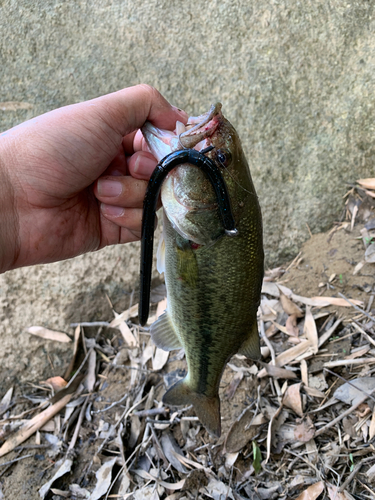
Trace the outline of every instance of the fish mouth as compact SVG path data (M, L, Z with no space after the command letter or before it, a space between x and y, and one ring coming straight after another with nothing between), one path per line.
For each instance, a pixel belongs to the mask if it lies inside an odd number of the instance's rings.
M169 173L165 179L161 191L161 199L165 214L172 226L182 237L200 245L210 243L223 233L222 226L217 214L217 200L211 184L203 171L195 165L185 163L178 166ZM187 149L195 149L199 151L209 146L215 145L220 134L221 126L225 120L221 112L221 103L210 106L209 111L197 117L190 117L186 125L177 121L175 131L158 129L147 121L141 130L149 150L159 162L172 152Z
M222 116L221 110L222 106L220 102L212 105L209 111L197 117L190 117L186 125L180 122L176 122L176 127L174 131L160 130L147 121L141 130L149 150L156 158L159 161L172 152L183 149L195 149L199 151L210 145L211 145L211 138L219 126Z

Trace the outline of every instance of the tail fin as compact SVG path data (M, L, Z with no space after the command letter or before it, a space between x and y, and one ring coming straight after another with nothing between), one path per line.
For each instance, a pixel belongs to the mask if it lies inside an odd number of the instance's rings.
M183 379L171 387L165 394L163 398L163 402L169 405L176 406L193 404L196 413L200 421L204 426L208 432L216 437L220 437L221 433L220 402L218 395L211 397L192 391L185 379Z

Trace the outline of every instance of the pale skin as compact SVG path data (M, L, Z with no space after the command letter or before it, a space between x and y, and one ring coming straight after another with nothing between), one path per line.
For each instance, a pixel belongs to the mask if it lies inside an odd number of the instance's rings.
M88 101L60 108L30 120L0 135L0 272L20 267L63 260L110 245L140 240L143 200L148 180L157 162L147 149L139 129L148 120L158 127L173 130L177 120L187 123L186 113L171 105L154 89L146 85L138 85Z

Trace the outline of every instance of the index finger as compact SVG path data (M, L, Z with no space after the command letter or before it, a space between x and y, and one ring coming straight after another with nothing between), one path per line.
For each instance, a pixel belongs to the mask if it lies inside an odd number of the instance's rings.
M171 105L158 91L148 85L142 84L136 86L127 88L92 100L87 103L91 107L95 107L103 120L115 131L123 137L130 135L125 141L124 145L126 152L131 154L134 150L134 145L131 147L132 134L138 129L148 120L158 127L171 130L175 128L175 124L177 120L187 123L188 116L184 111Z

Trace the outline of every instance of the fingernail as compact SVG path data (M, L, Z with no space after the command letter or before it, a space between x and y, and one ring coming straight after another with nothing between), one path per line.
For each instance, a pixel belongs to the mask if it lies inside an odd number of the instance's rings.
M109 197L114 197L119 196L122 192L122 184L119 182L114 180L104 179L99 179L98 184L98 193L100 196Z
M155 168L157 163L156 161L142 155L138 155L135 162L134 167L134 172L138 174L138 175L145 176L149 177Z
M102 203L101 206L101 210L104 216L105 215L117 217L122 216L124 213L125 209L122 207L115 206Z
M177 113L184 119L180 121L184 121L182 122L186 123L189 117L189 115L183 110L174 106L172 106Z

